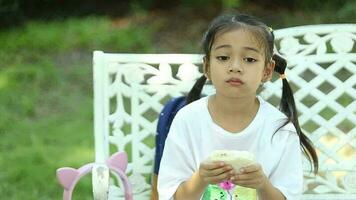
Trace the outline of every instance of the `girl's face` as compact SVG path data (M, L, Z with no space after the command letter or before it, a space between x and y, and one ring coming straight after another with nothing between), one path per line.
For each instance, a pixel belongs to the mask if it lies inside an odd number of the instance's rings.
M274 66L274 62L266 64L264 52L256 38L247 30L240 28L238 29L234 29L222 33L218 33L212 46L209 59L204 59L204 65L205 73L212 82L216 89L216 94L231 98L249 97L256 96L256 92L261 83L266 81L271 78Z

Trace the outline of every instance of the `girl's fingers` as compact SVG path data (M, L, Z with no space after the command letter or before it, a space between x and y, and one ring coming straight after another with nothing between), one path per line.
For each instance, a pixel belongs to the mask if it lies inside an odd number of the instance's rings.
M234 179L237 180L243 180L258 179L263 178L263 175L261 173L257 172L251 172L253 173L238 174L234 176Z
M201 162L201 167L206 170L211 170L223 167L224 165L225 167L225 163L223 162L203 162L202 164Z
M263 183L265 182L267 178L262 171L263 170L259 170L257 171L247 171L250 173L237 174L230 178L230 179L234 184L239 185L244 187L257 188L255 189L262 187Z
M232 171L233 170L228 170L230 171L227 171L218 175L214 176L207 177L208 182L212 183L213 184L219 183L223 181L227 180L231 177Z
M223 162L207 162L209 161L201 163L199 171L200 171L200 174L204 181L208 183L213 184L219 183L226 180L229 180L231 176L235 175L235 172L231 165L229 165Z
M261 165L257 163L255 164L254 164L241 168L239 173L249 173L256 172L260 170L261 170Z
M217 169L209 170L204 170L202 171L202 175L207 178L211 178L218 177L225 174L229 174L228 178L229 178L233 175L233 171L231 167L227 166L222 167Z
M228 165L215 169L207 171L207 176L213 177L211 176L217 176L229 171L232 170L232 167Z
M205 162L201 164L201 168L206 176L216 176L221 174L227 171L232 170L232 169L231 165L227 165L226 163L222 162Z

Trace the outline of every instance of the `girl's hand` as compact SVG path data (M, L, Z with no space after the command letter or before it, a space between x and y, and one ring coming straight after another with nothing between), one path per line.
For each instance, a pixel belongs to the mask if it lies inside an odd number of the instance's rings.
M202 180L204 184L216 184L230 179L230 177L234 174L232 166L228 165L223 162L210 162L206 161L201 163L199 169L198 173L200 178L200 180Z
M268 179L264 173L262 169L260 164L256 163L256 164L241 168L240 172L238 172L233 176L230 179L233 183L240 186L252 188L257 189L263 189L268 181Z

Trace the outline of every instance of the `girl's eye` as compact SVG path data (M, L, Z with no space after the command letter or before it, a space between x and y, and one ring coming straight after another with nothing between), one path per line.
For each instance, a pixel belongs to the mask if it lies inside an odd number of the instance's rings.
M217 59L221 61L226 61L230 58L227 56L217 56Z
M253 58L249 57L242 59L247 62L256 62L257 60Z

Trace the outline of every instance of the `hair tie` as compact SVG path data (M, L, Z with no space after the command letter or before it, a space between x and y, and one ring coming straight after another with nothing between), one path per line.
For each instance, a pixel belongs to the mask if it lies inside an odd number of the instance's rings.
M283 79L281 80L286 79L286 75L284 73L279 75L280 77L280 79Z

